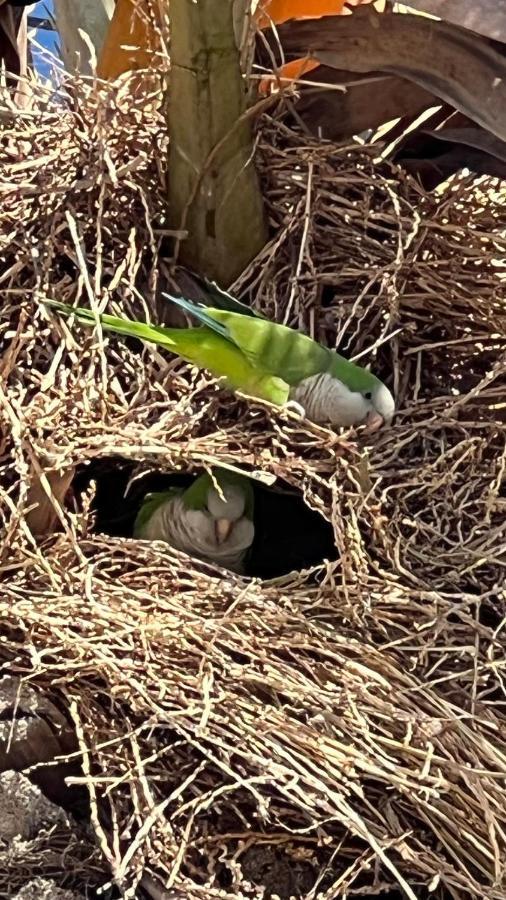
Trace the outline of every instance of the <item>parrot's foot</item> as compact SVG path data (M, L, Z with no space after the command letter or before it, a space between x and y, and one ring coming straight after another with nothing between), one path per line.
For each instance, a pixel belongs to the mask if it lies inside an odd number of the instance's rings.
M290 410L294 412L300 419L304 420L306 417L306 412L304 408L301 404L294 400L288 400L284 405L284 409Z

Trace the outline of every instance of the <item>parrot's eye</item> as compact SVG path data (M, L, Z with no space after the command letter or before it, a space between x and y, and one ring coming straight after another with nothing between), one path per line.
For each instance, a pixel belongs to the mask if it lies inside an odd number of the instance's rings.
M368 400L371 400L372 398L372 392L365 392L364 394L364 398Z

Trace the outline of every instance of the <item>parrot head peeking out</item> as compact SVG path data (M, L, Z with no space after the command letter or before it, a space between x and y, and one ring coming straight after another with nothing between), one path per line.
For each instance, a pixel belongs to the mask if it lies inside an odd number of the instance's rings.
M139 511L134 527L134 536L142 539L165 541L176 549L191 555L239 573L243 571L246 557L254 538L253 508L254 498L252 485L249 479L223 469L214 469L212 478L208 473L199 476L187 490L174 488L164 492L147 495Z

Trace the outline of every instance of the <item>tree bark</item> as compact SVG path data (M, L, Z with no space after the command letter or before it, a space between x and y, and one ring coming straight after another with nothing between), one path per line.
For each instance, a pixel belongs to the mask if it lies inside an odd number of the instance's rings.
M262 199L253 160L253 146L250 122L245 118L246 96L234 33L233 0L170 0L171 62L169 124L170 141L169 158L169 207L172 224L187 231L189 236L180 244L178 260L226 286L235 279L266 243L266 229Z

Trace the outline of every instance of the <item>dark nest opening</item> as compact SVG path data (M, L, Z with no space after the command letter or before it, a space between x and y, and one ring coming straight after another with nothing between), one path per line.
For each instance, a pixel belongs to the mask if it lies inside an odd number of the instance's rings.
M276 578L294 571L316 567L327 560L334 560L337 554L332 526L318 513L308 507L301 493L285 482L276 482L275 489L266 487L257 481L253 481L255 538L247 559L245 576L266 579ZM70 489L76 502L76 509L82 508L82 495L94 482L93 497L90 509L94 519L93 531L98 534L131 538L136 517L146 494L175 487L187 488L196 476L189 473L137 472L135 463L115 458L94 460L78 468Z
M129 896L159 896L160 885L184 898L258 898L277 876L273 858L301 874L297 888L310 896L373 895L400 890L408 898L459 896L504 900L505 798L504 616L506 423L504 406L506 334L504 198L493 181L457 179L430 197L374 160L375 150L318 143L288 127L282 109L260 122L259 161L273 238L233 291L270 316L369 362L394 389L399 411L393 426L370 438L360 433L337 434L220 390L208 376L156 351L69 326L41 306L41 297L86 304L91 294L120 314L163 319L160 294L170 263L160 251L166 233L163 128L156 117L130 101L106 99L108 130L102 141L104 110L96 93L77 87L79 113L42 104L2 133L2 183L12 188L2 212L1 429L1 657L5 668L48 697L57 692L71 712L101 874ZM268 474L314 513L307 541L325 521L332 525L334 556L327 563L268 582L218 574L160 546L104 532L112 478L99 472L104 459L155 470L193 470L223 464ZM50 497L57 515L56 533L33 535L34 496ZM98 522L86 502L85 478L96 475ZM16 149L29 143L31 169L17 167ZM77 509L64 500L68 478L76 477ZM106 797L109 818L94 815L99 797ZM266 502L264 530L274 523Z

